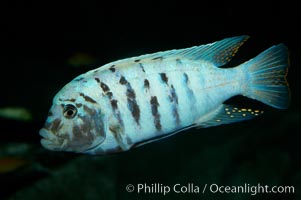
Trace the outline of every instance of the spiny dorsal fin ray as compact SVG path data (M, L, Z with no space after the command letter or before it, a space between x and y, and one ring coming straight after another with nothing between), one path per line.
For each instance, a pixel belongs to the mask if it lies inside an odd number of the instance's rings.
M213 63L218 67L224 65L229 62L232 58L237 52L239 48L249 37L250 36L238 36L224 39L210 44L192 47L187 49L183 49L183 52L179 52L179 56L181 53L183 57L188 58L194 60L205 60Z
M229 62L236 53L238 49L250 36L245 35L239 36L228 38L212 43L204 45L196 46L188 48L176 50L172 50L143 55L142 56L134 57L117 61L107 65L117 64L132 61L134 62L139 61L143 62L143 60L152 60L170 58L174 57L188 59L197 61L201 60L206 61L213 63L217 67L224 65Z
M229 105L223 104L205 116L203 116L196 121L195 124L201 128L203 128L225 124L233 123L238 122L245 120L247 120L255 117L263 113L263 111L244 108L240 108Z

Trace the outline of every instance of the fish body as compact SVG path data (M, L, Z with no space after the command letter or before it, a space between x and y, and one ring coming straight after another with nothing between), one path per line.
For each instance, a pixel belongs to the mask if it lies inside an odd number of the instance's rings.
M61 151L70 151L93 154L102 154L123 151L160 139L170 136L182 130L194 127L207 127L236 122L249 119L262 113L262 111L243 108L238 108L222 103L235 95L242 95L258 100L275 108L284 109L288 107L289 101L289 91L286 79L288 63L288 57L287 48L282 44L273 46L256 57L234 68L219 68L229 62L243 42L247 40L248 36L239 36L222 40L214 43L178 50L174 50L125 59L110 63L81 75L77 77L60 90L55 97L44 127L40 132L43 137L41 143L46 149Z

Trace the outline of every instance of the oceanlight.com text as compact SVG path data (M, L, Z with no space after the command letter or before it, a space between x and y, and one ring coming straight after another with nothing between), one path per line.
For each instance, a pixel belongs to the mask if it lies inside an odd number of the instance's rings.
M140 183L136 184L129 184L125 187L126 191L130 193L145 194L157 194L168 195L169 193L184 194L202 194L209 193L216 194L220 193L221 194L248 194L253 196L259 194L295 194L295 186L271 186L259 183L255 185L250 185L252 184L245 183L241 185L234 185L230 186L222 185L214 183L210 184L205 184L187 183L183 184L177 183L173 185L164 184L160 183Z

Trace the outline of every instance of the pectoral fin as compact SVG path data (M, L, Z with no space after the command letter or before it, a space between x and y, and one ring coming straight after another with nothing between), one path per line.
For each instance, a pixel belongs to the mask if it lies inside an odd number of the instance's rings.
M168 134L159 135L159 136L149 139L142 141L136 144L131 148L134 148L139 147L144 145L150 143L161 140L162 139L164 139L172 136L178 133L191 128L196 126L194 125L190 125L192 126L188 126L178 130L175 130L175 131Z

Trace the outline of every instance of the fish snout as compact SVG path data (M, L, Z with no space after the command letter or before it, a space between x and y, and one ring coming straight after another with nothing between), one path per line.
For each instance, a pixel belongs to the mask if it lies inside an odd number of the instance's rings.
M47 149L52 150L53 150L53 148L57 142L57 137L50 131L44 128L43 128L39 131L39 135L42 137L41 142L40 140L42 146Z

